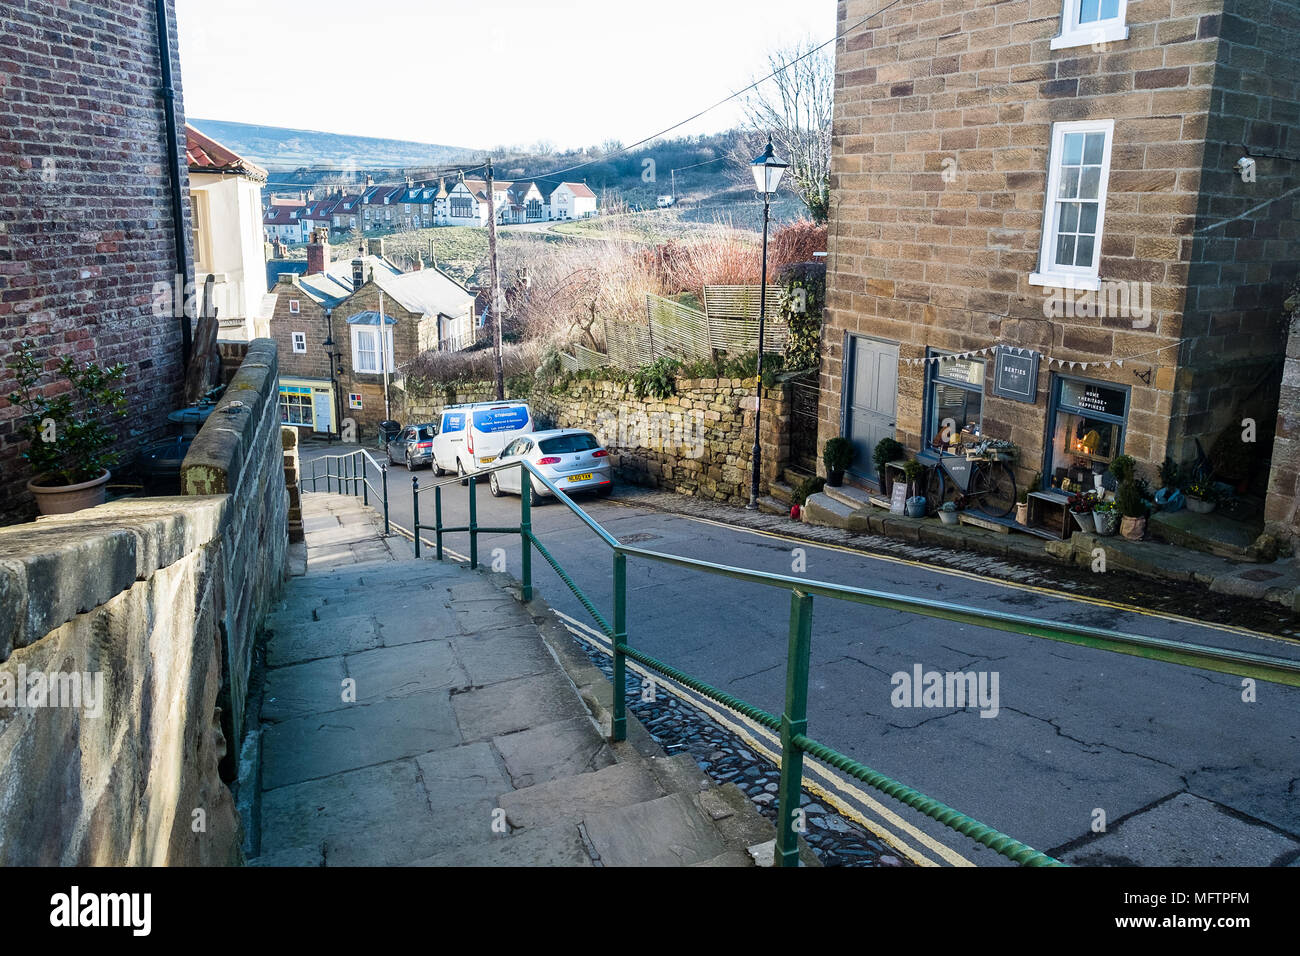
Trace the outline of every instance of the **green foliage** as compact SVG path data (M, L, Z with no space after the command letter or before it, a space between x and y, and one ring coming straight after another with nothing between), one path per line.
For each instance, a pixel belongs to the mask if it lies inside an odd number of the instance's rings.
M814 476L801 482L792 495L793 503L802 507L811 495L821 492L825 486L825 479L820 476Z
M904 457L906 453L904 446L893 438L886 438L878 442L873 450L873 461L877 475L882 475L886 464Z
M797 263L783 269L780 280L783 286L780 310L790 329L790 337L785 354L786 366L792 369L817 368L820 362L820 335L823 322L822 315L826 284L826 268L824 263Z
M1031 491L1037 491L1041 488L1042 480L1042 471L1036 473L1031 483L1019 489L1017 499L1019 503L1024 504L1028 503L1028 496Z
M1148 509L1137 481L1130 477L1119 485L1115 502L1115 506L1123 517L1134 518L1144 518L1148 516Z
M905 478L908 484L911 485L920 480L924 474L925 468L921 462L914 458L910 458L905 463L903 467Z
M1242 436L1237 426L1230 426L1221 433L1211 447L1209 457L1213 473L1218 477L1232 484L1249 479L1254 471L1256 459L1256 444L1242 441Z
M1217 484L1208 479L1201 478L1190 482L1185 489L1187 495L1208 502L1217 502L1223 497Z
M676 378L683 364L679 360L662 357L632 373L631 384L633 394L639 399L650 397L661 399L666 398L674 394L676 390Z
M128 367L120 363L105 368L93 363L78 365L69 355L59 359L58 372L72 387L51 397L40 383L45 365L37 356L34 342L24 340L7 362L14 373L17 389L8 396L9 402L21 410L16 431L19 437L31 443L23 456L29 461L36 475L60 480L52 484L71 485L98 478L118 460L118 454L109 450L118 438L108 421L126 416L126 393L120 385Z
M1159 468L1159 480L1163 488L1173 489L1181 487L1185 480L1182 469L1167 456Z
M1122 454L1117 456L1111 461L1109 470L1118 482L1122 483L1134 477L1136 466L1136 461L1130 455Z
M825 443L823 451L823 461L828 471L836 472L845 470L852 463L855 452L851 442L846 438L837 436L830 439Z

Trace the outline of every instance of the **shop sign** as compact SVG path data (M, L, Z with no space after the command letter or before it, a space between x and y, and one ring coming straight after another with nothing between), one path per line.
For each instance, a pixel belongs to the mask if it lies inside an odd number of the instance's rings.
M1034 351L1003 347L998 347L995 359L995 377L993 387L994 394L1000 397L1032 404L1036 402L1038 377L1039 355Z
M1060 404L1085 412L1099 413L1119 418L1124 418L1127 396L1126 391L1069 379L1062 381Z

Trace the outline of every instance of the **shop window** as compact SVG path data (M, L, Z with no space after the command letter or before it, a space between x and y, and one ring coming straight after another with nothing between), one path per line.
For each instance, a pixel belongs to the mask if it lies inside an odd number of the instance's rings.
M944 356L937 361L926 361L926 431L922 448L928 451L936 450L936 441L944 443L967 427L976 428L981 424L985 369L985 361ZM939 353L931 352L932 357Z
M1067 479L1073 488L1095 486L1095 476L1103 475L1114 458L1122 452L1128 408L1129 391L1121 387L1060 376L1054 381L1050 456L1048 477L1053 487L1060 487Z
M314 422L311 389L307 388L288 386L282 386L279 393L281 424L311 426Z

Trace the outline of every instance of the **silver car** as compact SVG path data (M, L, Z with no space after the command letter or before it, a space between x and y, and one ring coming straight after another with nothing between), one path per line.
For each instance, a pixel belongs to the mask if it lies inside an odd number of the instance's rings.
M571 428L530 433L516 438L505 447L493 467L527 460L564 492L594 492L606 496L612 491L612 471L608 452L590 432ZM498 498L507 492L521 493L521 473L518 467L507 467L492 471L489 482L492 494ZM536 501L541 496L551 494L548 489L530 476L530 501Z
M390 464L395 463L394 454L398 455L400 460L404 462L408 470L412 470L416 467L427 464L433 465L433 441L437 434L437 426L433 423L407 425L386 446L387 457Z

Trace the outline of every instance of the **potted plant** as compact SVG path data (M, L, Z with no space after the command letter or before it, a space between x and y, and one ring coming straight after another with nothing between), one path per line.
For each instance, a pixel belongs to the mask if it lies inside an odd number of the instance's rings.
M24 455L36 475L26 483L42 514L66 514L102 503L117 454L110 449L118 439L108 422L126 415L126 394L120 384L127 369L123 363L104 368L93 363L79 364L67 355L59 360L58 372L72 387L50 397L41 383L45 366L32 341L21 342L8 363L15 373L16 389L7 398L20 412L16 434L30 443Z
M903 465L903 476L907 481L907 501L904 507L904 511L909 518L924 518L927 509L925 495L921 494L921 482L925 480L925 466L914 458L909 458Z
M947 525L953 525L958 524L960 519L956 503L953 501L946 501L940 506L939 513L942 522Z
M1207 479L1200 478L1189 483L1186 489L1186 496L1185 503L1188 510L1198 514L1208 514L1215 509L1219 496L1218 488Z
M1136 469L1136 460L1131 456L1124 454L1119 454L1111 462L1109 468L1110 472L1119 484L1134 477Z
M1140 541L1145 535L1148 513L1148 509L1136 480L1131 476L1121 483L1118 490L1115 505L1121 515L1120 532L1125 539Z
M1091 517L1095 496L1092 492L1075 492L1068 498L1068 509L1080 530L1085 532L1092 531L1096 525Z
M1211 447L1209 455L1210 463L1215 476L1234 488L1238 494L1245 494L1255 468L1256 452L1256 443L1243 441L1237 428L1229 427L1223 431Z
M1093 521L1098 534L1104 536L1113 536L1117 531L1121 515L1116 511L1115 502L1103 499L1099 499L1093 503L1092 510Z
M875 445L872 456L878 483L882 494L888 495L891 491L890 483L887 479L886 464L904 458L906 454L904 446L893 438L884 438Z
M825 444L823 452L823 461L827 470L826 482L828 486L835 487L841 486L845 471L852 462L854 457L854 449L849 440L843 437L835 437L828 440Z

